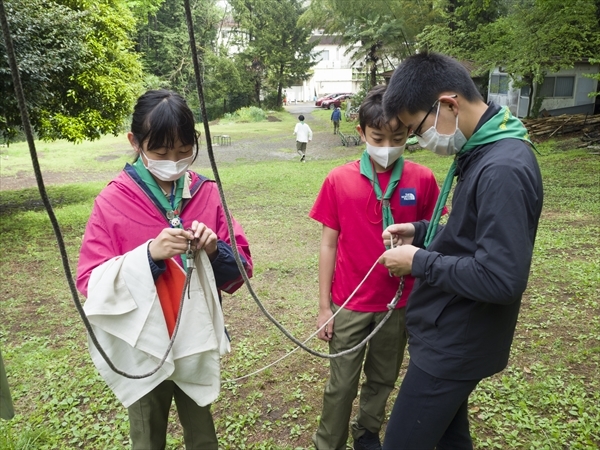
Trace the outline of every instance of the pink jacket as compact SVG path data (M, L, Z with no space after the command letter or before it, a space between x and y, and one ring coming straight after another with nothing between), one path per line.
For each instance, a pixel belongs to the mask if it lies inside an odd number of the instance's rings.
M84 234L77 271L77 288L86 298L89 278L93 270L111 258L122 255L153 239L165 228L169 227L168 220L151 199L150 192L140 179L132 166L128 165L97 197ZM190 190L191 199L184 199L180 216L185 227L190 225L195 220L204 223L216 233L219 239L228 245L219 247L219 255L212 264L218 288L229 293L236 291L243 283L232 254L226 220L216 184L212 181L193 172L189 172L191 176ZM252 274L252 261L248 242L240 225L234 220L234 228L238 251L245 261L245 268L249 278ZM176 259L181 264L180 258Z

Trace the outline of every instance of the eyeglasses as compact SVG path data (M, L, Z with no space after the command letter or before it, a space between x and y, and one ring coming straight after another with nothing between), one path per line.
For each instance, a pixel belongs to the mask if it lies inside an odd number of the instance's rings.
M419 124L414 130L414 134L419 137L422 137L420 131L425 121L430 114L437 105L439 103L439 99L434 102L434 103L428 111L427 113Z
M420 131L423 125L427 118L433 110L439 103L441 99L441 98L436 100L422 120L412 133L418 137L422 137ZM453 94L455 95L448 96L451 98L456 98L458 94Z

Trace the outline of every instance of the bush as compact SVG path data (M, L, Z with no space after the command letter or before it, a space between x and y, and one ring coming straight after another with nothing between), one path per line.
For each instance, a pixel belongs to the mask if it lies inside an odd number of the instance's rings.
M265 111L260 108L254 106L241 108L234 113L230 114L228 113L224 115L224 118L230 120L237 122L257 122L265 120L267 116Z

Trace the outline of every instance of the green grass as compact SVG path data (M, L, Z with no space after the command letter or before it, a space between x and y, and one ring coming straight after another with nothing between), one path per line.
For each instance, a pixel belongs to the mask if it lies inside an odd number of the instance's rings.
M529 286L525 295L508 369L482 382L472 395L470 406L471 428L476 448L571 449L596 449L600 444L600 250L599 157L552 142L540 146L543 156L539 158L545 182L545 206L537 238ZM17 415L12 421L0 421L0 449L119 449L128 447L128 421L126 412L95 371L87 351L85 331L70 298L52 231L35 189L0 192L0 268L1 344ZM313 161L301 170L290 162L272 161L223 165L220 170L229 206L244 228L251 244L255 267L253 287L272 313L299 338L309 335L315 329L318 294L317 268L320 226L307 216L326 173L347 159ZM286 449L309 448L320 412L322 391L328 374L328 363L299 351L276 366L237 384L225 384L213 410L222 449ZM232 339L232 353L223 358L222 380L242 376L264 366L294 348L261 314L245 288L223 299L224 313ZM98 182L48 187L64 236L74 270L81 238L94 198L104 184ZM282 121L257 124L221 124L211 127L212 133L275 139L288 134L296 119L288 114ZM111 137L82 147L56 148L56 162L45 167L66 168L84 154L104 151L117 141ZM420 150L405 157L432 168L441 183L450 161ZM182 435L173 407L169 429L168 449L183 448ZM316 112L316 127L326 127L329 111ZM96 170L107 171L113 161L96 161ZM311 344L322 351L326 346L314 340ZM25 164L29 156L15 156Z
M234 140L262 138L268 138L270 141L272 137L277 138L284 136L291 136L294 126L297 121L296 117L286 112L269 111L266 116L272 116L279 120L274 122L263 121L259 122L238 122L224 118L219 120L218 123L212 124L211 122L210 129L211 135L229 135ZM199 124L198 129L205 135L204 127Z

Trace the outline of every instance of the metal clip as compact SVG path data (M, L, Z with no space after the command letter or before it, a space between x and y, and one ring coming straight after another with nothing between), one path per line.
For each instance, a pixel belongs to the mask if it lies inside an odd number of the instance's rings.
M393 299L386 307L390 310L396 309L395 308L402 295L404 289L405 281L405 277L403 276L401 277L400 278L400 282L399 287L396 294Z
M192 268L191 269L195 268L194 257L194 253L191 248L192 244L192 240L188 240L188 247L186 253L186 259L187 267L188 269Z

